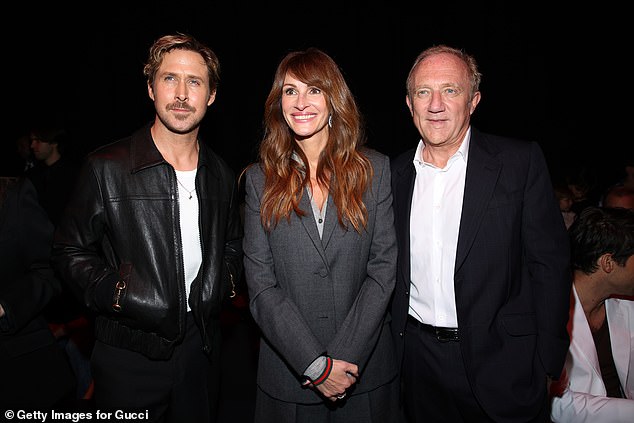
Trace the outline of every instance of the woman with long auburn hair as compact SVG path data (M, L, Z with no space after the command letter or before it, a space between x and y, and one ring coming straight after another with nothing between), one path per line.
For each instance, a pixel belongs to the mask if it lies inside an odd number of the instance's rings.
M256 422L305 422L396 421L398 400L396 362L388 325L387 308L394 287L396 268L396 239L394 234L389 158L365 146L362 118L355 100L338 66L330 56L316 48L288 53L279 64L265 105L264 136L259 149L259 161L245 170L245 227L244 242L246 282L249 288L250 310L262 333L257 380Z

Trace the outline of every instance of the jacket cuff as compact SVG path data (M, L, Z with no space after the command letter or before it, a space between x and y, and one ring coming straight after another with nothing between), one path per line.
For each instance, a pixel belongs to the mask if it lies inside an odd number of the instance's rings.
M325 366L323 370L320 375L316 378L312 380L312 385L317 386L323 383L327 379L330 374L332 370L333 365L333 361L331 357L327 356L325 356Z

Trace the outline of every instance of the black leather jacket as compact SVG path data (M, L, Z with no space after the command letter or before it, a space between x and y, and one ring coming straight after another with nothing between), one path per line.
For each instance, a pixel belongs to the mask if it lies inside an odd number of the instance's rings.
M98 149L87 157L78 179L76 190L56 231L53 247L53 265L90 309L96 312L95 331L96 339L115 346L139 352L151 358L161 359L168 358L185 333L187 303L179 215L177 178L173 167L165 161L153 142L149 124L131 136ZM229 296L232 284L239 281L242 271L242 226L239 213L237 181L233 172L224 161L201 142L196 180L199 208L199 225L203 259L200 272L191 287L190 304L195 320L203 335L205 353L209 354L220 345L219 317L223 301Z

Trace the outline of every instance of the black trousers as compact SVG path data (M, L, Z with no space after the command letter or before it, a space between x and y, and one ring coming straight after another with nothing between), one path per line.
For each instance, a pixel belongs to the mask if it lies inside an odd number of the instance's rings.
M477 402L473 394L467 378L460 349L459 341L441 342L432 334L419 328L408 320L406 329L402 376L404 405L408 423L416 423L420 422L431 423L439 422L460 423L493 422L486 415Z
M435 335L408 320L405 339L402 374L402 395L408 423L446 423L490 423L495 421L485 413L475 396L468 380L460 347L460 341L440 342ZM546 402L539 416L528 417L519 415L515 418L509 417L506 421L550 422Z
M139 353L111 346L98 341L95 344L91 360L92 372L95 383L95 392L94 396L96 408L112 412L116 411L148 413L150 422L211 422L208 392L208 376L210 372L210 362L203 350L201 335L190 313L187 314L187 331L183 342L177 347L169 360L152 360Z

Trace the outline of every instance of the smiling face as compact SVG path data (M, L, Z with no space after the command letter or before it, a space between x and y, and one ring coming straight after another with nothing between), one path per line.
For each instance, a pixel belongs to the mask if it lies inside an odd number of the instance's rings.
M438 146L457 144L461 143L469 126L470 118L480 99L480 93L476 92L471 99L471 85L466 64L454 55L447 53L439 53L431 56L420 62L414 72L412 90L406 98L415 125L427 145Z
M211 92L207 67L202 57L199 53L187 50L176 49L164 55L161 65L157 71L153 84L148 86L148 94L154 102L158 119L166 128L175 133L187 133L198 127L204 116L208 107L212 104L215 98L215 91Z
M297 140L302 140L312 138L316 136L322 137L326 141L328 134L328 125L329 111L326 98L322 90L316 87L308 85L287 73L283 81L281 104L284 118L291 129L294 133Z

